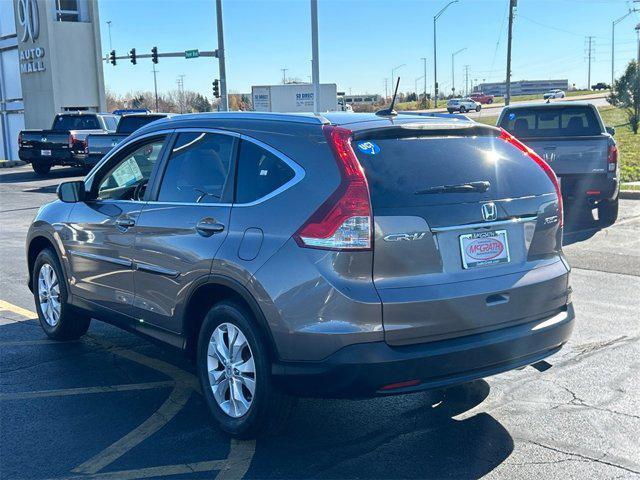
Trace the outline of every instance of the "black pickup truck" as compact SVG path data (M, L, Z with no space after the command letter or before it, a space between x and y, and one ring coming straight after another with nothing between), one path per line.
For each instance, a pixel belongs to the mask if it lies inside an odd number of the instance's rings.
M156 120L169 116L164 113L138 113L123 115L120 119L115 133L91 134L86 137L86 152L87 156L85 162L87 166L93 166L105 155L113 148L135 131L145 125Z
M592 103L564 101L547 104L514 105L504 108L496 125L505 129L531 148L547 162L556 174L560 183L566 217L580 218L583 212L597 209L599 227L611 226L616 220L618 215L619 171L618 151L613 137L615 129L605 126L596 107Z
M109 133L115 131L118 123L119 117L115 115L86 112L58 113L54 118L51 130L27 130L21 131L18 137L19 153L19 159L31 164L35 172L40 175L47 175L53 165L85 166L86 136L93 133Z

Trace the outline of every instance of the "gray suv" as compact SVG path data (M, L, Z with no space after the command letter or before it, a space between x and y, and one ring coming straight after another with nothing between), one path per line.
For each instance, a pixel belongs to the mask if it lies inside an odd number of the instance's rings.
M534 152L500 129L452 118L339 113L325 114L216 113L179 116L160 120L141 128L107 155L83 181L61 183L57 200L40 208L27 237L29 281L42 327L51 339L76 339L86 332L93 317L181 348L196 359L204 396L218 425L239 438L272 431L282 425L296 396L359 397L405 393L454 385L531 364L558 351L569 338L574 322L568 266L562 254L562 206L555 174Z

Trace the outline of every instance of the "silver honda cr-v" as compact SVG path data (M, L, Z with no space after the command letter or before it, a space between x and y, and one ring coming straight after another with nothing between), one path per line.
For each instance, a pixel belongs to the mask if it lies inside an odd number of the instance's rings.
M217 423L230 434L245 437L279 428L297 396L362 397L413 392L461 383L531 364L557 351L568 339L574 322L568 266L562 254L562 207L557 180L546 163L508 133L459 118L356 114L296 115L244 113L183 115L154 122L140 129L104 157L85 180L60 184L57 200L41 208L29 230L27 241L29 280L42 328L51 339L76 339L85 333L93 317L177 346L196 358L203 393Z

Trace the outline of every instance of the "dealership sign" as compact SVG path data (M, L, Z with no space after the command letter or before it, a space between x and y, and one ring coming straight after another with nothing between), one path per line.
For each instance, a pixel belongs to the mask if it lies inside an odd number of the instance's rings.
M35 43L39 36L40 31L39 24L39 14L37 0L18 0L18 19L20 24L23 29L21 40L22 43L28 42ZM20 49L19 53L20 69L20 74L28 74L45 71L44 61L45 51L43 47L35 46L31 48Z

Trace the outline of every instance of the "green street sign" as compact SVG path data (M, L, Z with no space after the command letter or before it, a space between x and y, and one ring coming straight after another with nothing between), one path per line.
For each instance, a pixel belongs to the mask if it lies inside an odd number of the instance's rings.
M187 50L183 53L185 53L185 58L187 59L191 58L195 58L199 57L199 50L197 49L193 49L195 50Z

